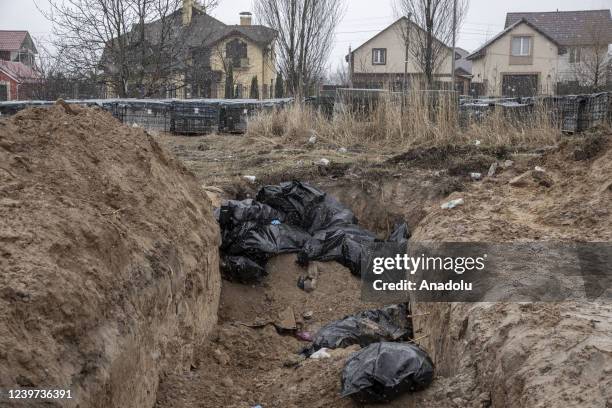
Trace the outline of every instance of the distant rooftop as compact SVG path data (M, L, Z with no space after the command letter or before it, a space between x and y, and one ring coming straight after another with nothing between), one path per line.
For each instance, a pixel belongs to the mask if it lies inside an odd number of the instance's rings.
M553 39L560 45L592 45L595 40L600 41L607 44L612 43L612 19L610 9L600 10L562 11L542 12L514 12L506 14L505 29L523 19L529 22L544 32Z
M0 30L0 51L16 51L20 49L22 45L28 34L28 31L18 31Z

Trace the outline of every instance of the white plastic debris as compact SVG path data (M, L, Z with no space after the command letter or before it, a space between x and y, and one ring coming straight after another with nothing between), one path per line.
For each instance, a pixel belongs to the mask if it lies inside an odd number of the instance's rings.
M347 153L347 149L344 147L340 147L338 150L339 153Z
M325 158L322 158L315 162L317 165L324 166L328 166L330 164L330 160L329 160Z
M534 170L537 172L545 172L545 169L539 166L535 166Z
M463 205L464 203L464 199L462 198L458 198L460 199L455 199L442 204L441 207L443 209L451 209L457 207L455 206Z
M471 172L470 174L470 178L475 181L477 181L481 179L482 178L482 174L478 172Z
M314 135L310 137L308 141L309 144L315 144L317 140L317 139L316 135Z
M329 349L325 348L321 348L310 356L310 358L315 359L330 358L331 356L331 354L329 354Z
M244 175L243 178L248 181L252 183L254 183L256 180L256 176L250 175Z
M474 143L474 145L479 146L481 143L481 141L479 140L475 140Z

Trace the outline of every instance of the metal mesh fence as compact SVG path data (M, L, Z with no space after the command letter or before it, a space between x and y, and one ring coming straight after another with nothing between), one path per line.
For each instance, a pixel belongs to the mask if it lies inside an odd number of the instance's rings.
M291 98L262 100L238 99L162 100L111 99L97 100L70 100L65 102L87 106L97 106L108 111L121 121L129 125L137 125L150 130L163 131L184 134L205 134L215 132L245 133L249 118L260 111L284 108L288 104L292 102ZM482 120L492 112L501 111L504 118L522 121L530 120L536 111L543 111L552 123L567 132L580 132L590 128L612 122L612 94L608 92L585 95L554 96L523 98L506 98L486 99L458 98L454 91L420 91L417 98L424 98L434 107L441 105L458 110L459 124L464 125ZM384 97L395 103L403 103L408 106L415 99L413 95L378 90L354 89L338 89L333 104L333 112L350 111L358 117L365 117L376 109ZM54 103L50 101L16 101L12 102L0 102L0 117L12 115L29 106L48 106ZM330 113L330 101L326 101L326 113Z
M113 115L125 124L132 125L136 125L150 130L163 131L170 131L170 116L169 114L172 109L171 105L167 103L158 101L131 101L128 103L122 102L118 102L111 107Z
M239 99L234 100L218 99L162 100L148 99L144 100L132 99L76 100L68 100L67 103L85 106L97 106L108 111L119 120L128 125L135 125L151 130L193 135L220 132L242 133L246 131L249 117L260 111L281 108L292 102L291 98L265 100ZM17 101L13 102L0 102L0 117L12 115L30 106L51 106L54 102L49 101Z
M612 95L606 92L596 94L518 98L472 99L462 100L460 106L460 123L465 124L483 119L492 112L500 110L505 118L522 121L530 120L539 111L545 113L551 123L565 132L581 132L594 127L610 123L612 116Z
M220 107L218 103L214 102L210 102L203 100L191 101L173 101L170 123L171 121L170 131L174 133L189 134L205 134L214 132L219 130Z

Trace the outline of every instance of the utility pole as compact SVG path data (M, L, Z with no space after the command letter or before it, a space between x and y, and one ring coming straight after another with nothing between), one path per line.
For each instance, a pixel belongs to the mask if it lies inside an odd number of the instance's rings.
M349 46L348 52L348 56L349 84L349 88L353 88L353 66L352 49L350 45Z
M406 96L407 82L408 65L409 59L409 43L410 39L411 19L411 13L408 13L407 18L407 23L404 40L405 44L405 57L404 70L402 92L402 114L403 114Z
M453 0L453 11L452 30L453 28L452 39L452 65L451 69L452 69L451 75L452 81L452 90L455 91L455 76L456 54L456 42L457 8L457 0Z

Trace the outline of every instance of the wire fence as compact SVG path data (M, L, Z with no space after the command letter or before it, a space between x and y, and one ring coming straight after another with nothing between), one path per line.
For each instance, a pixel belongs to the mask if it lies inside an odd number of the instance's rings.
M503 117L514 120L527 121L543 111L555 126L566 132L581 132L590 128L612 122L612 93L604 92L595 94L560 96L546 96L523 98L499 98L477 99L461 97L454 91L420 91L416 94L364 89L337 89L333 98L329 95L306 99L305 103L331 117L336 112L350 111L365 119L376 110L383 99L409 108L411 104L427 105L431 108L441 106L456 113L460 126L483 120L489 115L501 111ZM125 124L141 126L145 129L180 134L206 134L215 132L246 133L249 118L260 112L283 108L293 102L292 98L262 100L244 99L191 99L187 100L125 99L71 100L66 102L86 106L97 106L108 111ZM29 106L51 106L53 101L15 101L11 102L0 102L0 116L12 115ZM440 120L456 120L447 115Z
M463 99L459 104L460 116L460 123L464 124L485 119L490 114L501 110L502 114L510 119L522 121L527 121L533 118L535 114L544 112L553 125L563 131L572 133L581 132L594 127L612 123L612 94L607 92L593 94L558 96L546 96L522 98L469 99Z
M249 118L258 112L267 110L280 109L292 102L291 98L261 100L247 99L191 99L187 100L139 99L68 100L67 103L85 106L96 106L106 110L123 123L133 126L139 126L149 130L182 134L207 134L215 132L242 133L246 132ZM12 102L0 102L0 117L12 115L30 106L48 106L53 105L54 101L16 101Z

